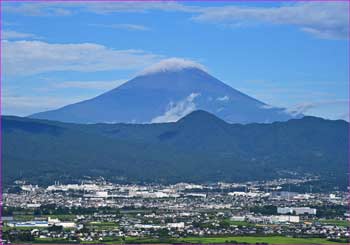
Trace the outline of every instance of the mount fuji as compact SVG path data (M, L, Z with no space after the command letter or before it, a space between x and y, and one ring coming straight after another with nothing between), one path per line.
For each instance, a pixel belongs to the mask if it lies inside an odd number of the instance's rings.
M230 123L268 123L276 121L285 121L294 118L299 118L303 115L288 113L285 109L273 107L236 90L207 73L203 66L194 62L182 59L172 58L161 62L146 69L134 78L118 87L91 99L68 105L58 109L39 113L31 115L32 118L53 120L65 122L84 123L151 123L174 122L198 109L207 111Z

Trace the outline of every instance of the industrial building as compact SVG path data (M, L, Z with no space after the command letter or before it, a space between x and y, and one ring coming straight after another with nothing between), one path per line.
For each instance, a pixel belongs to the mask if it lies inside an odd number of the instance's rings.
M305 215L305 214L312 215L316 215L317 210L315 208L305 207L278 207L277 209L277 213L280 214L288 214Z

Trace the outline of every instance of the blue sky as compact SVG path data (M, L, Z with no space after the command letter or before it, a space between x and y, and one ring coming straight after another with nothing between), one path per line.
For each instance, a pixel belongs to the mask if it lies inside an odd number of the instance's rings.
M131 78L146 67L163 59L175 57L189 59L204 65L211 74L235 88L270 105L296 110L306 114L335 119L348 119L348 3L326 3L322 2L302 3L241 3L179 2L117 3L32 3L3 3L2 38L3 56L2 99L3 113L23 116L48 109L52 109L93 97L115 87Z

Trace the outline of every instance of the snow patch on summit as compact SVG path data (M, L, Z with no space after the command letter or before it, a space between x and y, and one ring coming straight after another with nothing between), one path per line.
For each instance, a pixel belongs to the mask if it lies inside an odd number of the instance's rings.
M194 61L180 58L169 58L171 59L166 59L159 62L143 70L139 75L147 75L160 72L174 71L178 71L189 68L196 68L205 71L207 70L203 65Z

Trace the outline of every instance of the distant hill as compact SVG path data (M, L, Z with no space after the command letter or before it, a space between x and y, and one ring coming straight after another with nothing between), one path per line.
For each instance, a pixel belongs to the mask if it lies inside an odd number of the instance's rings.
M348 123L340 120L334 121L311 117L267 124L229 124L210 113L198 110L191 113L175 123L143 124L75 124L8 116L2 116L3 158L3 169L5 185L20 177L36 183L51 183L58 179L65 181L84 176L103 176L113 181L132 182L150 182L171 183L183 181L196 182L258 180L289 176L291 171L299 175L307 173L320 175L325 179L333 179L337 185L346 185L348 134Z
M187 61L175 59L169 59L161 62L147 69L137 76L119 87L88 100L73 104L54 110L38 113L30 116L34 118L66 122L85 123L129 123L174 122L193 111L201 109L209 112L230 123L248 123L257 122L268 123L276 121L284 121L294 118L299 118L303 115L290 113L282 108L275 108L236 90L207 73L203 68L194 63Z

